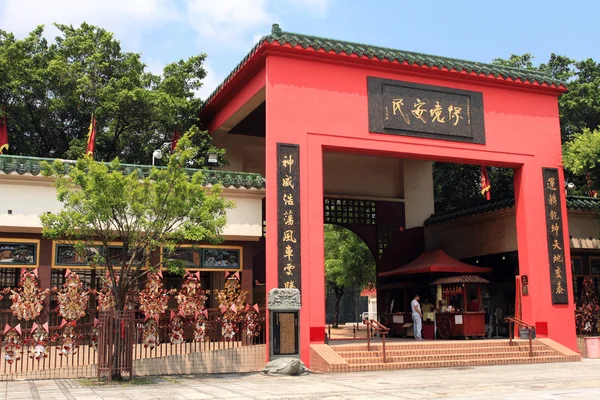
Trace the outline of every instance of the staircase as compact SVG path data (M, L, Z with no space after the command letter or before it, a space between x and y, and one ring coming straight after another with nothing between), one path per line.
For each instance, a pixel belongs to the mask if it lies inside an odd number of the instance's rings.
M580 361L580 355L548 339L533 340L533 357L529 357L529 340L516 340L511 347L508 340L486 340L403 342L386 342L386 363L383 362L383 353L381 343L371 344L371 351L369 351L366 343L342 345L311 345L311 370L323 372L345 372L432 368L460 367L490 365L525 364Z

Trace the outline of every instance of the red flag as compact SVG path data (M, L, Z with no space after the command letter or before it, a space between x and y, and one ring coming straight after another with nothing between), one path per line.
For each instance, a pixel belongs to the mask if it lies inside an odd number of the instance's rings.
M491 194L490 192L491 186L488 175L486 167L482 166L481 169L481 194L486 197L486 200L490 200Z
M8 132L6 120L6 116L3 116L0 120L0 154L2 154L6 149L6 151L9 149Z
M178 129L175 129L174 133L173 134L171 146L171 151L172 153L175 149L180 138L180 133Z
M92 113L91 122L89 128L87 144L86 153L87 156L93 156L94 150L95 139L96 131L96 122L95 118L94 113Z

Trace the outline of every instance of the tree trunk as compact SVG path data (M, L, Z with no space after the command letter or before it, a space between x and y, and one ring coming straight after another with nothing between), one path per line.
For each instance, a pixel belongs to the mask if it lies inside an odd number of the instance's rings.
M344 294L344 289L343 287L335 286L333 289L335 296L335 303L333 321L333 325L334 329L339 327L339 319L340 305L342 297Z

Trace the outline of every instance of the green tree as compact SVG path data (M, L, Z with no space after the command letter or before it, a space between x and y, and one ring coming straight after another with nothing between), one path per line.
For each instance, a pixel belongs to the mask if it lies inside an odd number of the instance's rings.
M600 189L600 128L593 130L584 127L583 132L573 135L572 140L566 143L563 147L563 162L565 169L573 175L586 179L588 174L590 179L591 189L597 190Z
M170 140L176 128L184 132L197 122L197 113L202 101L193 95L201 86L206 73L202 65L207 55L203 54L166 65L159 76L148 72L138 53L124 52L113 34L101 28L84 23L79 27L56 24L59 31L54 43L49 44L43 35L43 27L38 27L21 41L11 33L0 30L0 103L4 104L8 122L12 154L77 159L84 152L91 115L94 111L97 119L95 158L99 160L110 160L118 156L123 163L149 163L152 152ZM223 151L214 148L206 132L200 132L192 139L202 153L213 151L222 155Z
M362 289L367 283L375 281L376 275L376 268L375 261L371 252L365 243L355 234L346 228L336 225L325 224L324 229L325 271L325 276L327 284L333 292L335 296L335 306L333 320L333 327L338 328L340 302L346 288L353 288Z
M108 272L116 300L117 311L125 309L127 293L134 289L147 272L144 266L154 271L163 266L161 261L152 256L162 245L168 251L173 251L184 241L219 241L219 235L226 223L226 209L232 205L221 196L221 187L217 184L209 189L203 186L203 172L182 168L197 156L198 150L190 141L197 128L193 128L179 141L176 151L169 157L166 168L152 168L148 177L139 176L136 170L130 173L124 172L117 158L110 164L96 162L88 157L81 158L74 164L65 164L58 160L51 164L44 164L43 175L56 178L57 198L63 205L63 210L55 214L45 214L41 216L44 237L55 240L74 242L78 252L84 253L85 248L99 242L102 257L98 256L93 261L93 267ZM182 273L182 265L176 262L169 262L165 266L171 273ZM116 255L119 262L114 264L115 246L109 244L116 241L122 242Z

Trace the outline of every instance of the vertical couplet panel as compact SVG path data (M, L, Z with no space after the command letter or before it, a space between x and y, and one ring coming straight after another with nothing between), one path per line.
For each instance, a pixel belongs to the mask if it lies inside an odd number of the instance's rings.
M300 186L299 145L291 144L277 143L277 177L278 203L277 216L278 236L277 241L278 245L278 287L290 289L295 288L301 290L301 243L300 220Z
M565 253L564 250L564 241L561 200L558 169L552 168L543 168L545 210L546 214L546 223L548 246L548 256L549 260L552 304L568 304L568 290Z

